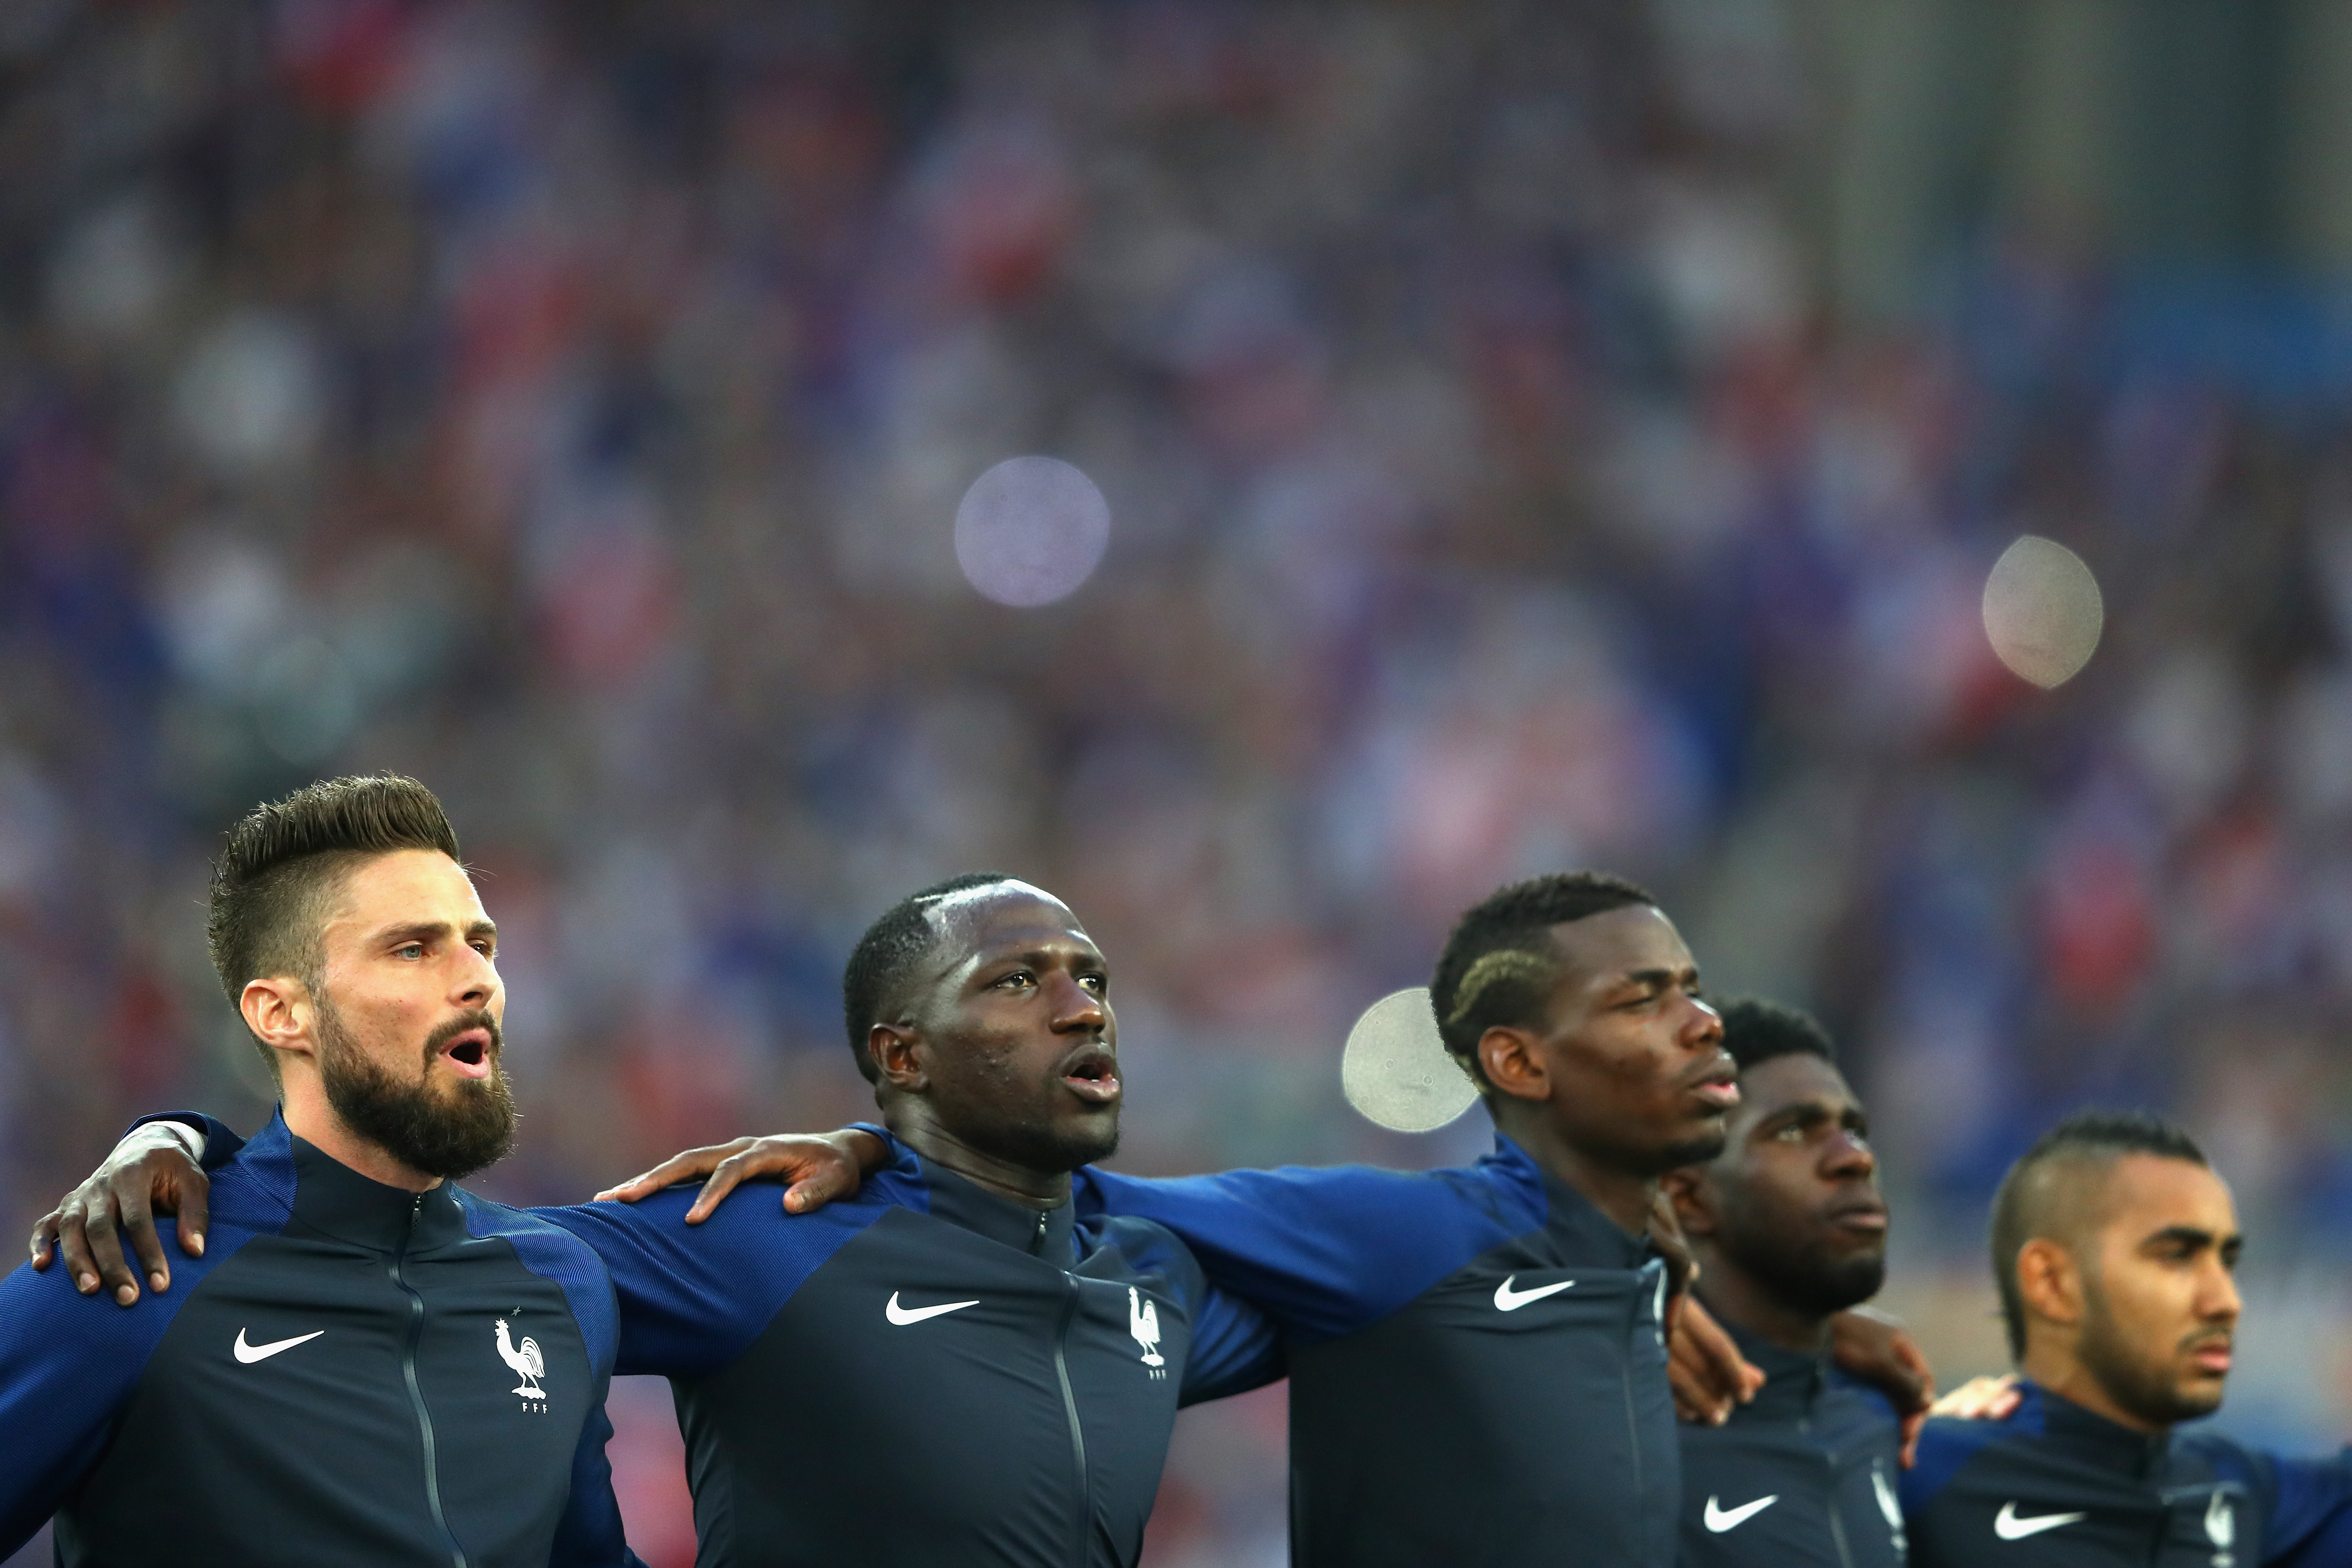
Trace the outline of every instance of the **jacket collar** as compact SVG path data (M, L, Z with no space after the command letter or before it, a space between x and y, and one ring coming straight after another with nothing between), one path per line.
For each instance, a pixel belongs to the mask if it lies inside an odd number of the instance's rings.
M1515 1167L1540 1181L1547 1205L1545 1230L1559 1243L1563 1257L1576 1265L1637 1270L1656 1254L1647 1235L1630 1236L1569 1183L1539 1166L1524 1148L1498 1131L1494 1160L1507 1168Z
M1070 1201L1045 1208L1005 1199L926 1159L877 1124L859 1123L859 1127L884 1137L893 1151L893 1169L921 1183L929 1214L992 1241L1061 1266L1075 1255L1075 1210Z
M1789 1422L1807 1416L1829 1384L1829 1351L1826 1342L1821 1350L1811 1353L1791 1351L1764 1339L1717 1314L1717 1321L1733 1339L1742 1356L1766 1374L1766 1383L1748 1405L1735 1407L1731 1418Z
M289 1133L295 1184L290 1232L304 1230L379 1252L416 1251L453 1244L467 1235L454 1184L446 1181L421 1194L375 1182L327 1155L305 1141Z
M2158 1473L2168 1458L2171 1437L2168 1430L2151 1435L2120 1425L2028 1380L2021 1384L2021 1403L2011 1421L2040 1431L2045 1441L2090 1464L2142 1481Z

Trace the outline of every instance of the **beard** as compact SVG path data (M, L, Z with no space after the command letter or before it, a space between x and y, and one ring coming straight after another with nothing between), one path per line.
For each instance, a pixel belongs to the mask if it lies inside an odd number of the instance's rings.
M2116 1405L2142 1421L2157 1426L2168 1426L2210 1415L2222 1403L2219 1386L2210 1394L2183 1393L2172 1369L2159 1361L2137 1353L2129 1337L2115 1321L2103 1289L2093 1280L2086 1280L2084 1321L2075 1352L2084 1368Z
M1873 1299L1883 1286L1886 1262L1883 1248L1866 1249L1842 1255L1824 1243L1807 1239L1803 1226L1756 1223L1763 1216L1753 1216L1746 1222L1722 1225L1715 1239L1727 1256L1782 1304L1810 1315L1825 1317Z
M512 1148L517 1117L509 1084L499 1059L503 1039L497 1020L485 1010L470 1010L447 1020L426 1038L415 1078L404 1078L370 1058L321 992L318 1013L321 1083L330 1103L347 1129L415 1171L446 1180L461 1179L499 1160ZM457 1079L447 1092L436 1092L429 1078L433 1063L448 1038L475 1027L488 1031L490 1074L486 1079Z

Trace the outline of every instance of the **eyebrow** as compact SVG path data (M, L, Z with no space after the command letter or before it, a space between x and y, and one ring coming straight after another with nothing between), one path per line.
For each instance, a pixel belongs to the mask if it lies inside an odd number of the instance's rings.
M2168 1243L2183 1246L2195 1249L2210 1247L2225 1248L2231 1246L2242 1244L2242 1237L2234 1233L2225 1237L2198 1226L2177 1225L2160 1228L2145 1237L2141 1245L2147 1247Z
M1618 984L1626 984L1661 986L1686 980L1696 983L1699 976L1696 964L1678 969L1664 967L1650 967L1623 972Z
M386 944L396 945L440 937L453 929L449 921L415 921L388 927L379 932L377 940ZM495 922L485 918L467 923L462 933L468 940L479 937L496 938L498 931Z

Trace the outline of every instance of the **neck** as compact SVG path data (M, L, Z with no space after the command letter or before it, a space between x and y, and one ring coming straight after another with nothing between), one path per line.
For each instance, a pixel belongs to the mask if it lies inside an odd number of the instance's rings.
M1615 1167L1568 1142L1555 1121L1537 1108L1510 1100L1495 1110L1497 1128L1522 1146L1541 1168L1561 1179L1628 1234L1646 1235L1658 1193L1657 1176Z
M1726 1324L1734 1326L1776 1347L1804 1354L1818 1354L1829 1342L1830 1316L1794 1307L1773 1294L1752 1276L1725 1257L1709 1238L1690 1237L1687 1241L1699 1271L1696 1291L1711 1314Z
M2030 1339L2025 1355L2020 1360L2020 1372L2045 1390L2130 1430L2151 1436L2168 1430L2168 1424L2148 1421L2122 1408L2073 1352L2071 1346L2051 1343L2046 1340Z
M420 1172L392 1156L378 1145L350 1131L334 1110L315 1072L290 1062L286 1068L279 1104L289 1131L331 1158L375 1182L413 1192L425 1192L439 1185L441 1178Z
M1070 1201L1071 1173L1066 1170L1044 1171L981 1149L941 1124L927 1100L902 1096L892 1099L883 1110L884 1123L895 1136L927 1160L1008 1201L1034 1207L1055 1207Z

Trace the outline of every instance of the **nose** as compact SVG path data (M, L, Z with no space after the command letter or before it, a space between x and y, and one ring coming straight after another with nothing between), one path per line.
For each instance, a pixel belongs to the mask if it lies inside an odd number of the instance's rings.
M2199 1315L2210 1321L2233 1323L2241 1314L2242 1300L2232 1274L2217 1257L2209 1253L2198 1300Z
M1056 973L1045 982L1052 1005L1053 1027L1058 1032L1100 1032L1108 1026L1108 1006L1104 998L1066 973Z
M1685 993L1684 996L1685 1017L1679 1034L1685 1047L1696 1050L1713 1050L1721 1048L1724 1032L1721 1015L1701 997Z
M492 960L469 944L460 949L465 956L459 962L461 966L455 979L455 1002L461 1006L470 1008L488 1008L499 993L501 984Z
M1823 1174L1833 1179L1866 1179L1875 1173L1875 1155L1864 1137L1852 1128L1841 1128L1825 1142L1822 1158Z

